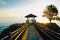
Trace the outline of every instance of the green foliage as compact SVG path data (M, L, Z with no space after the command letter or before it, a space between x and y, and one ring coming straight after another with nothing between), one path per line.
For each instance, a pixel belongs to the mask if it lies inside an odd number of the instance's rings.
M52 19L55 15L56 17L58 13L57 7L56 9L55 5L50 4L52 5L46 6L46 7L43 14L43 17L47 17L50 21L50 24Z
M47 7L48 11L54 13L52 14L56 13L57 16L58 12L58 11L56 7L54 6L56 5L52 5L52 4L48 6Z

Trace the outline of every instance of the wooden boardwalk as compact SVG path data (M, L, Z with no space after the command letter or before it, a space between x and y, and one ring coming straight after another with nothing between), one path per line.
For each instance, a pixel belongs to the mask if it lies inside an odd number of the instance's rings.
M58 33L54 31L47 28L44 28L37 24L26 24L24 25L20 28L16 30L9 35L6 36L1 39L2 40L60 40L60 33Z

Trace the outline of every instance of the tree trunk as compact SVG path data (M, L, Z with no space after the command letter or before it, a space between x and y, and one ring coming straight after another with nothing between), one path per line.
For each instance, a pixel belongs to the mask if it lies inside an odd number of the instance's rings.
M51 25L51 17L50 19L50 27Z
M51 18L50 20L50 25L51 23Z

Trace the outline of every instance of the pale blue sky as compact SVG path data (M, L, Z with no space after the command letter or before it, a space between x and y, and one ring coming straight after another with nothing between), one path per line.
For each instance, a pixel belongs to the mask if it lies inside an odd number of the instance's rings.
M38 16L36 19L39 21L43 21L43 22L47 20L46 18L45 20L42 18L43 11L46 6L51 4L55 5L59 11L59 14L58 15L60 16L60 0L0 0L0 17L23 17L31 13L34 14ZM44 21L43 21L44 20Z
M23 6L21 5L26 4L36 1L34 0L0 0L0 9L12 8L18 7L19 6Z
M15 7L22 4L23 2L24 4L24 0L0 0L0 9L11 8Z

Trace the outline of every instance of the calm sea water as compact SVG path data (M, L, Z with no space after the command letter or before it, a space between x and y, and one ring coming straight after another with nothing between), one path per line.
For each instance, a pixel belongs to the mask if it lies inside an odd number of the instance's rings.
M26 19L19 17L4 17L0 18L0 34L4 29L9 27L9 25L16 23L24 23L25 21L24 20Z
M26 19L23 17L3 17L1 18L0 16L0 34L4 29L9 27L9 25L16 23L24 23ZM60 26L60 21L54 21L56 24Z

